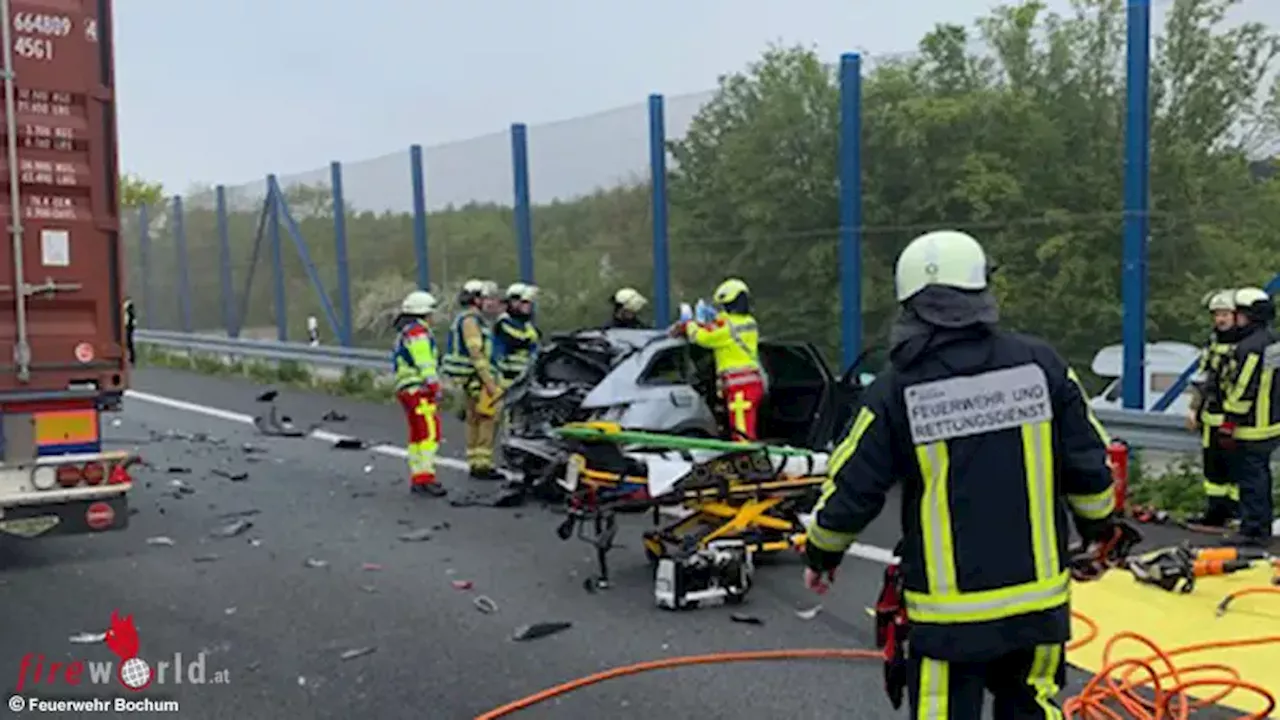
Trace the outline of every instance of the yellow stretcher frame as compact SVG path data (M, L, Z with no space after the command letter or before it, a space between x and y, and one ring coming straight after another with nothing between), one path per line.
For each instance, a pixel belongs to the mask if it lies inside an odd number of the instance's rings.
M652 563L677 552L706 549L714 541L752 539L744 544L751 552L764 554L803 549L806 530L798 515L811 511L826 475L809 476L781 476L772 480L747 480L728 478L728 488L700 488L687 490L669 499L649 498L654 505L656 529L645 532L642 540L646 556ZM586 457L576 453L568 462L578 464L580 486L590 489L613 488L623 484L647 486L647 478L592 469L586 466ZM692 513L665 525L659 525L657 508L661 506L682 507ZM796 507L807 495L812 497L808 507Z

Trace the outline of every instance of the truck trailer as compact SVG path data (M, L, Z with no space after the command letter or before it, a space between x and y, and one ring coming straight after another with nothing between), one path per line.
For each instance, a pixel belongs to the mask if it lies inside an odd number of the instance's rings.
M0 218L9 236L0 252L0 540L120 530L128 526L131 453L103 449L103 413L119 412L129 380L123 312L125 296L120 221L111 0L0 0L0 33L3 44L3 152L0 158Z

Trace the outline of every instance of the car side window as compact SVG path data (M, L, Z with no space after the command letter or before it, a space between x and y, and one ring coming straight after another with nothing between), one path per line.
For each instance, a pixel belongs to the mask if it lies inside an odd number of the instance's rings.
M651 361L642 378L641 382L650 385L665 385L688 384L692 382L694 373L693 364L686 347L672 347L659 352Z

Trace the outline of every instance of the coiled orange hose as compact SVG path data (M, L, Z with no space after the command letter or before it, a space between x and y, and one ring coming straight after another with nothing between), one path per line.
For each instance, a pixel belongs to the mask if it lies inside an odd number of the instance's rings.
M1067 700L1063 707L1065 717L1092 720L1187 720L1193 710L1214 704L1237 690L1251 692L1264 699L1268 705L1262 713L1241 715L1239 720L1266 720L1277 705L1277 699L1263 687L1243 680L1234 668L1217 664L1204 664L1181 667L1174 664L1173 657L1209 650L1280 643L1280 635L1210 642L1165 651L1150 640L1136 633L1122 632L1109 639L1105 647L1102 667L1080 694ZM700 665L762 661L827 659L834 660L884 660L881 651L834 648L729 652L659 659L615 668L570 681L517 700L477 716L476 720L498 720L563 695L609 680L650 671ZM1068 645L1068 650L1074 650L1096 640L1100 633L1097 624L1087 616L1073 612L1073 617L1085 626L1085 634ZM1133 641L1149 651L1149 656L1112 659L1115 647L1123 641ZM1211 696L1196 700L1186 693L1193 688L1218 688ZM1213 672L1218 675L1192 680L1188 676ZM1256 594L1256 589L1238 591L1233 595ZM1145 689L1154 699L1149 699L1138 691ZM1141 680L1130 680L1140 673Z

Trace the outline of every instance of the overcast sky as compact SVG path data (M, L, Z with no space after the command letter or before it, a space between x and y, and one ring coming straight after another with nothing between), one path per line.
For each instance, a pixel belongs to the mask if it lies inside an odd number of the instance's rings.
M934 22L968 22L994 3L987 0L913 0L909 3L866 0L649 0L643 2L472 0L129 0L115 2L122 167L180 191L195 183L243 183L273 172L285 175L325 167L330 160L354 161L397 152L415 142L432 147L488 134L488 139L428 153L432 206L510 187L505 130L512 121L530 123L535 194L543 196L574 168L550 169L549 163L582 163L569 155L597 156L611 146L624 146L633 170L645 167L643 110L637 107L597 121L540 128L539 124L641 103L651 91L678 96L712 88L719 74L740 69L773 40L811 44L832 60L846 50L888 53L910 50ZM383 192L391 176L409 186L402 156L350 172L366 193ZM671 99L671 132L679 132L702 98ZM1280 21L1280 0L1247 0L1247 13ZM494 179L451 180L467 166L492 165ZM1067 7L1067 0L1050 0L1051 7Z

